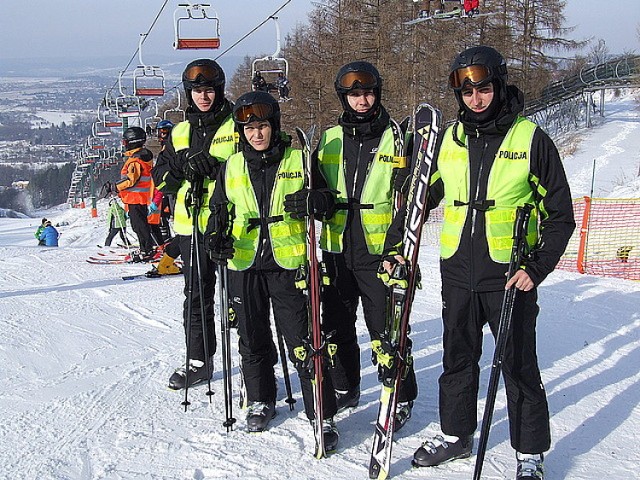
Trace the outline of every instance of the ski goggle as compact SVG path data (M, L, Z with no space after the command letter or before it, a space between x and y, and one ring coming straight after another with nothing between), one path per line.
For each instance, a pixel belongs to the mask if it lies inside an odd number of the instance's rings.
M361 71L355 71L353 72L347 72L338 79L338 86L343 89L348 90L357 88L366 89L372 89L378 86L377 78L372 73Z
M252 121L263 121L273 117L275 113L274 106L270 104L256 103L256 104L241 106L236 109L233 113L234 121L239 124L246 124Z
M449 77L449 84L452 89L459 90L463 88L466 83L470 83L472 86L477 87L489 82L492 78L492 74L488 67L484 65L471 65L471 66L459 68L451 73Z
M216 83L223 80L221 73L221 69L215 67L211 65L196 65L186 69L183 75L183 79L189 82L200 83Z

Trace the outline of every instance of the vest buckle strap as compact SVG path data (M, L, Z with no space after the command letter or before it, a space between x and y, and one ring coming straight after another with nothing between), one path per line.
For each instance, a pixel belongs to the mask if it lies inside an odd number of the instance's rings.
M247 232L251 231L259 226L263 226L265 227L272 223L280 222L285 220L283 215L277 215L275 216L271 216L264 219L258 218L256 217L248 219L248 225Z
M340 202L335 205L336 210L355 210L370 209L374 209L374 204L362 204L354 199L350 199L346 202Z
M476 210L482 211L486 211L490 208L494 206L495 206L495 200L485 200L487 199L480 201L473 201L470 206Z

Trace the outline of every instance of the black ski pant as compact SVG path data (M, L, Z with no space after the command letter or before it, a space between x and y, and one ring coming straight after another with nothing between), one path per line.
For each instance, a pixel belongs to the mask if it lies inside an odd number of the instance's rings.
M314 417L312 378L310 371L298 364L293 353L295 347L301 346L308 337L307 305L305 296L295 285L295 271L285 270L272 271L252 269L242 271L229 271L229 288L230 304L234 311L238 321L239 351L241 358L243 376L249 402L276 402L276 383L274 367L278 359L278 352L274 343L270 320L270 307L272 308L274 321L283 336L291 360L296 366L301 386L306 415L311 421ZM331 417L336 413L336 404L330 379L325 374L323 385L323 414L326 418Z
M105 246L110 246L113 240L118 233L124 245L128 245L129 242L126 236L126 232L123 228L117 227L111 227L107 236L105 240Z
M444 433L461 437L472 435L477 428L477 399L479 387L479 361L482 353L483 327L488 322L494 338L498 330L501 306L505 291L487 292L476 292L450 285L444 284L442 290L443 307L442 312L444 328L443 337L443 373L439 380L439 406L441 426ZM502 369L506 389L511 445L516 451L524 453L542 453L550 448L550 433L548 405L537 362L536 345L536 320L539 309L537 303L537 290L516 293L511 328L507 340Z
M177 236L183 263L182 269L185 281L183 311L186 344L188 347L189 359L205 361L205 335L207 340L208 356L213 356L216 350L216 342L214 318L214 303L216 276L216 264L210 260L203 247L202 240L204 236L199 235L198 250L200 261L199 272L196 264L194 267L193 286L192 283L191 248L192 236L179 235ZM203 296L201 298L199 286L200 281L202 285ZM203 324L202 305L204 309L204 329ZM191 316L189 317L189 306L191 306Z
M335 390L350 390L360 387L361 375L360 349L356 332L357 308L361 298L365 322L371 340L379 339L386 329L388 297L388 289L378 277L376 270L351 270L346 264L342 255L324 254L324 260L331 284L323 288L322 298L323 320L323 328L326 333L335 332L330 341L337 345L335 367L330 372ZM414 400L417 396L417 385L412 364L404 381L400 385L398 401L403 402Z
M153 240L152 242L150 227L147 220L148 207L146 205L136 204L128 204L128 211L132 228L137 235L141 252L150 252L153 248Z

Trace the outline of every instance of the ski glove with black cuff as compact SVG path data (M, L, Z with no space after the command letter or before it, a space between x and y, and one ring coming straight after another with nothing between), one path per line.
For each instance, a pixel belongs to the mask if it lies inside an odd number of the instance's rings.
M216 158L201 150L194 151L190 149L187 154L185 163L183 169L184 174L186 179L192 182L206 177L214 180L220 167L220 163Z
M335 201L330 189L325 189L311 190L305 188L286 196L284 203L284 210L291 214L292 218L300 219L310 215L318 215L325 218L332 217L335 207Z

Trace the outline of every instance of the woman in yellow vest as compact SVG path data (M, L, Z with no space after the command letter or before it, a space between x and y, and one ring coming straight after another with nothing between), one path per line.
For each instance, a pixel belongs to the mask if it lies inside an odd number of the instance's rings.
M300 190L305 182L301 151L290 148L291 138L280 131L280 110L278 102L267 92L256 91L242 95L236 102L233 113L240 137L240 152L230 157L220 172L211 205L212 212L206 242L214 261L228 263L230 303L238 321L239 349L248 404L246 420L249 432L262 432L276 413L276 382L274 369L277 359L269 315L271 305L275 321L283 335L290 357L296 366L301 383L306 415L312 421L314 417L311 373L297 361L293 351L308 337L306 297L295 285L296 272L306 261L306 228L304 220L292 217L284 208L285 196ZM338 434L333 421L336 408L330 381L326 380L323 429L326 450L336 450ZM227 234L215 223L228 224Z
M377 69L369 62L357 61L346 64L337 72L335 88L343 108L337 125L324 132L314 155L314 166L320 173L314 176L314 191L301 191L293 197L292 210L304 214L317 203L325 203L322 194L327 188L333 193L334 208L323 217L320 244L331 284L324 287L322 295L323 327L328 332L335 332L331 341L337 344L336 365L330 372L334 384L339 411L359 404L361 372L360 353L356 329L358 303L362 302L364 318L372 343L373 350L384 355L384 336L386 321L387 288L376 274L382 257L385 236L393 215L394 194L402 185L395 180L407 178L396 174L399 166L394 147L395 140L389 115L381 102L382 80ZM395 430L402 427L411 416L411 410L417 391L414 372L411 367L400 388Z
M168 195L175 195L174 228L183 261L183 272L185 280L183 315L189 363L176 369L169 379L169 388L178 390L186 387L186 369L189 368L189 386L207 381L212 372L212 358L216 350L214 315L215 264L205 254L200 234L198 246L200 262L199 268L200 276L197 280L202 284L206 298L200 299L198 286L194 285L190 296L189 289L191 273L191 247L194 219L192 194L194 185L203 184L200 214L196 220L200 232L204 233L209 215L208 202L215 184L214 180L221 164L235 151L234 124L231 115L231 103L224 98L225 76L223 70L215 61L208 59L198 59L188 64L181 77L187 100L186 120L177 124L171 131L170 140L166 142L152 171L153 179L157 189ZM201 313L201 305L204 305L206 334ZM205 337L208 348L209 358L205 358ZM186 317L191 308L191 319Z
M543 453L550 448L549 411L536 356L537 287L554 268L563 253L575 227L570 191L559 154L553 142L544 131L522 116L525 96L515 86L507 85L507 69L505 59L492 47L480 46L470 48L457 55L452 64L449 81L459 105L458 121L446 130L431 178L429 209L443 201L445 210L440 246L443 311L443 372L439 380L439 412L442 432L426 441L414 454L414 464L423 467L438 465L447 461L470 456L477 423L477 400L484 325L488 323L492 331L497 333L504 291L513 285L517 289L511 326L502 368L506 386L511 445L517 453L516 479L541 480ZM509 264L516 208L527 204L534 205L527 237L531 254L515 275L507 282L506 275ZM399 240L402 219L398 217L388 234L385 250L390 251Z

